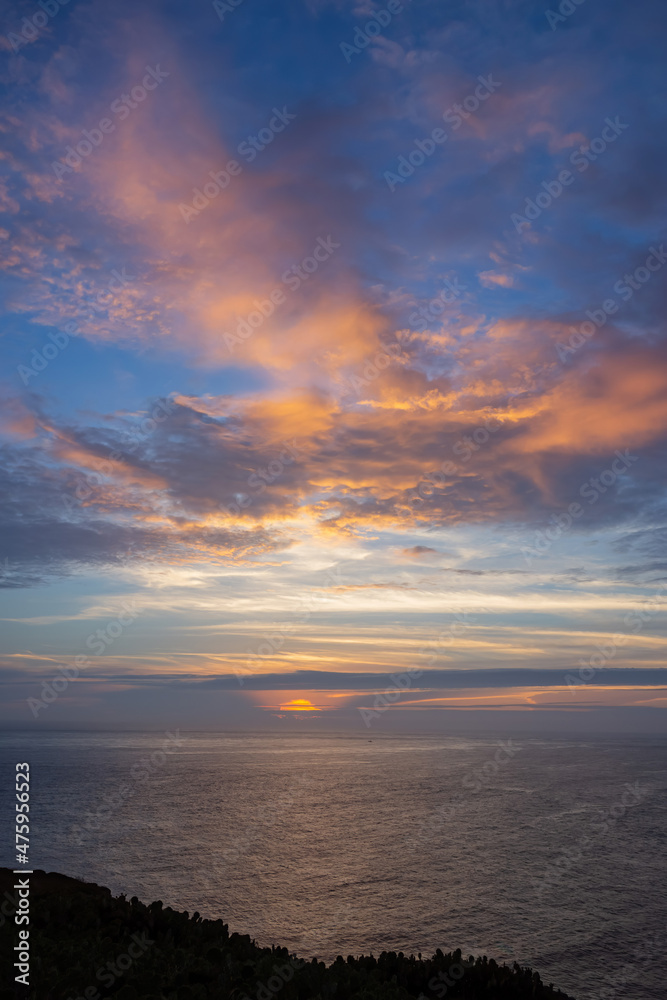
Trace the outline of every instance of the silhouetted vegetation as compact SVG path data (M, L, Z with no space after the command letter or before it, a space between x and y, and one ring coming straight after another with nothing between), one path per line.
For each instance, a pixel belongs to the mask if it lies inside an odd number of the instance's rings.
M280 947L259 947L249 936L230 932L223 920L208 920L163 906L159 901L146 906L135 898L113 897L108 889L55 874L35 873L31 878L30 913L30 989L15 984L14 960L17 929L6 905L1 929L3 973L0 1000L28 997L35 1000L101 1000L107 996L121 1000L323 1000L442 1000L555 1000L568 1000L565 994L541 983L539 975L528 968L503 966L486 957L464 959L459 950L446 954L439 950L430 960L392 952L337 960L328 966L314 959L304 962ZM16 878L8 869L0 869L0 890L4 901Z

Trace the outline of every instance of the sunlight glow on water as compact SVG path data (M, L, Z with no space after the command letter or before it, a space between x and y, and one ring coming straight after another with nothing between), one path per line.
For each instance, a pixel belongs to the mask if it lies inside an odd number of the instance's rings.
M654 1000L664 997L660 968L667 952L665 874L667 740L595 740L503 738L349 736L182 734L180 747L163 734L4 734L0 743L3 768L28 759L32 773L33 864L110 886L113 891L227 920L231 929L251 934L261 944L280 943L302 954L324 957L390 949L425 953L456 948L532 965L543 977L581 1000L590 1000L630 962L617 989L619 999ZM633 959L634 948L662 934L662 949L640 963ZM1 863L13 865L4 843ZM3 810L9 805L4 781Z

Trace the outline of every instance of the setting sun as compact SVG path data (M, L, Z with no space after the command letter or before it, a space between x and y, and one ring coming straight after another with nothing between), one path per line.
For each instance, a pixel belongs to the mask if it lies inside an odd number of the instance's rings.
M280 705L280 711L299 712L297 711L318 712L322 710L311 703L310 700L303 698L298 699L294 699L289 702Z

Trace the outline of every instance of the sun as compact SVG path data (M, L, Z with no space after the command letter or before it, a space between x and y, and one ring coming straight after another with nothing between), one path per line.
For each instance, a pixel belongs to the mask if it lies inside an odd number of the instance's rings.
M310 712L319 712L322 710L311 703L310 700L303 698L299 698L280 705L280 711L295 712L305 711Z

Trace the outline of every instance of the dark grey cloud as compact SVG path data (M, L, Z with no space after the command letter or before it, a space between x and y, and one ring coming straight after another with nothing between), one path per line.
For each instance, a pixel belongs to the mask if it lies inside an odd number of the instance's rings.
M188 559L200 554L241 559L291 545L289 538L252 524L246 528L200 525L178 507L158 525L151 524L151 506L146 500L146 486L116 490L94 473L95 461L88 459L85 470L52 461L47 450L35 446L0 449L0 568L0 589L38 585L85 566L123 565L133 561ZM144 475L167 463L164 457L155 458L154 443L138 450L119 433L103 441L90 429L69 430L68 438L74 446L85 445L88 454L98 455L101 468L112 453L120 456L124 475L131 480L134 473ZM200 460L181 470L186 482L180 494L188 499L188 481L205 475L213 456L199 453ZM175 478L182 454L179 440L171 477ZM150 450L152 461L145 457Z
M425 670L411 681L411 690L427 690L481 688L557 687L566 684L565 676L572 668L562 669L498 668L494 669L472 668L468 670ZM350 673L319 671L297 671L283 674L242 675L243 688L250 690L327 690L380 691L391 685L394 674ZM597 671L595 680L603 684L636 686L645 685L667 685L667 668L609 668ZM188 681L188 686L233 689L239 689L239 679L232 674L197 682Z

